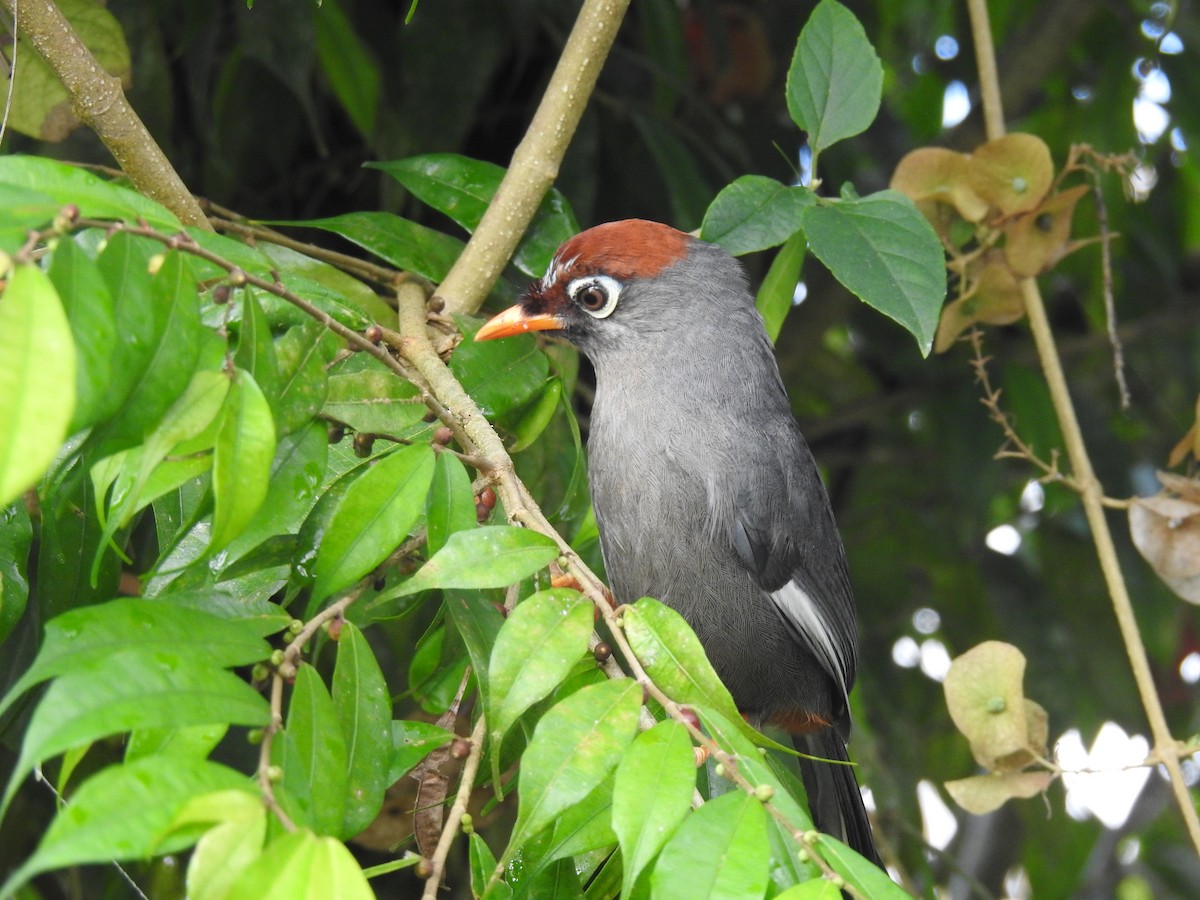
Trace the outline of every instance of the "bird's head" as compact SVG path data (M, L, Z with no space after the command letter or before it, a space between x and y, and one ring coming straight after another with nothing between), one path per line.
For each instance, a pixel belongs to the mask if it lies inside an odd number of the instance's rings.
M724 251L661 223L632 219L598 225L571 238L560 247L543 278L527 289L517 304L492 318L476 333L475 340L486 340L539 330L560 333L595 359L609 350L652 346L656 336L695 332L695 321L722 321L731 307L744 306L749 297L741 267Z

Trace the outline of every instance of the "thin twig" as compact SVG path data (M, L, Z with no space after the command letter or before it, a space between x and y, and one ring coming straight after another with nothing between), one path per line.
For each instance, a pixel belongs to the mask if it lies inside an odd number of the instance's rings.
M266 226L240 221L232 217L232 213L217 205L209 203L215 214L219 209L219 214L210 216L210 220L217 232L235 234L250 242L265 242L277 245L325 262L382 286L392 288L408 280L419 280L419 276L378 265L366 260L296 239Z
M274 769L271 760L274 736L283 728L282 707L283 686L284 680L279 671L274 671L271 676L270 713L270 721L263 731L257 773L257 778L264 805L279 821L287 831L295 831L297 827L280 805L274 793Z
M434 852L428 859L430 866L430 874L425 883L421 900L434 900L441 881L449 851L458 833L469 802L470 796L481 761L487 722L481 713L470 737L471 747L460 775L459 787L455 799L447 813L445 825Z

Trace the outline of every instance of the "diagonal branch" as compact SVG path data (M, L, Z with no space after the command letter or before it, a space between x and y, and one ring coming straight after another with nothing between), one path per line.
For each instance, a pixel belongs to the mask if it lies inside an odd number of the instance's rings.
M437 292L446 302L446 311L451 314L471 314L477 310L518 245L543 198L557 176L559 168L611 48L630 0L585 0L536 113L512 159L510 167L477 229Z
M108 74L80 39L68 21L51 0L0 0L0 4L14 17L17 29L45 60L68 92L74 113L99 136L138 191L168 208L185 224L209 230L211 226L199 205L163 152L127 101L119 77Z

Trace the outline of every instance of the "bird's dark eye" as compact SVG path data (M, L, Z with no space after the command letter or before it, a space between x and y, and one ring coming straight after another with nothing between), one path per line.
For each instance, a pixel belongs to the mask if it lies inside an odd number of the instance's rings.
M595 318L604 318L612 314L616 307L621 291L621 284L614 278L604 275L597 275L573 280L567 287L568 296L583 310Z
M602 309L608 299L607 295L599 285L593 285L586 288L578 295L578 299L581 305L588 310L594 312Z

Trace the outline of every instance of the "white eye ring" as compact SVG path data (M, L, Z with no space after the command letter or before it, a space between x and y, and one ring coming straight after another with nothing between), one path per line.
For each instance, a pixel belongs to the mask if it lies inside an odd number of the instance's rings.
M567 294L574 303L594 318L600 319L608 317L616 309L622 286L620 282L608 275L591 275L572 280L567 286Z

